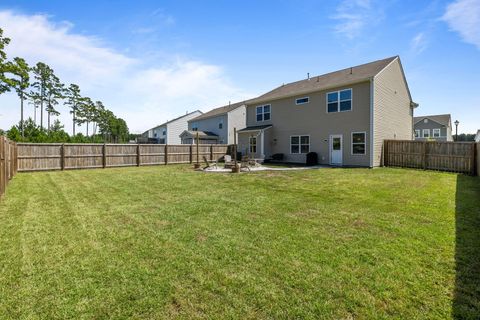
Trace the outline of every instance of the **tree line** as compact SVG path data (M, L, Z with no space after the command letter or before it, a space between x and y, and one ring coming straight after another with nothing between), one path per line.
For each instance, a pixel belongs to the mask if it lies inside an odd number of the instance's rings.
M62 83L52 68L43 62L39 62L31 66L22 58L18 57L8 60L5 50L11 40L3 35L3 31L0 27L0 95L7 92L15 91L19 97L20 107L20 122L7 131L7 136L14 141L35 142L123 142L128 141L129 137L128 127L125 121L106 108L101 101L95 101L88 97L82 95L80 88L77 84L66 85ZM53 117L60 115L59 105L67 106L72 118L72 136L65 132L63 124L56 118L53 122ZM24 108L26 103L32 105L34 109L34 118L24 119ZM86 125L86 135L76 132L79 125Z

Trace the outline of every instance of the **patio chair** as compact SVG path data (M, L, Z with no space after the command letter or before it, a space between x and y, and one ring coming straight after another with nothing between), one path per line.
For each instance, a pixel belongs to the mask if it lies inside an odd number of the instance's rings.
M205 167L202 169L213 168L217 169L218 168L217 164L217 160L209 160L205 157L207 156L203 156L203 160L205 164Z
M232 161L232 157L229 155L225 155L224 158L224 167L228 169L234 167L234 161Z

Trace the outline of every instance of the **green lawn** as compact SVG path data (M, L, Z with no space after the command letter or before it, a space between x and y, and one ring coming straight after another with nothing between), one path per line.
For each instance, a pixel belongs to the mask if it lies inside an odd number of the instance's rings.
M17 174L0 203L0 319L105 318L159 318L276 319L293 318L360 319L383 318L414 319L479 319L480 313L480 179L452 174L401 169L326 169L302 171L264 172L237 175L197 173L186 166L151 167Z

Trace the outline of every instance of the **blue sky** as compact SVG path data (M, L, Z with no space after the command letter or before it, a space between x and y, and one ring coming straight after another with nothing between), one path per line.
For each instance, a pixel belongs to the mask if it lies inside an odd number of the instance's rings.
M13 41L7 51L10 57L23 55L31 64L41 61L48 63L66 83L78 83L85 94L96 100L101 100L116 113L126 119L132 132L139 132L192 109L208 109L255 96L284 83L303 79L307 74L316 75L395 55L400 55L414 100L420 104L416 115L448 113L460 121L459 131L474 133L480 126L480 0L418 1L385 1L365 0L343 1L46 1L4 1L0 2L0 26ZM0 96L0 127L6 128L18 120L18 103L13 95ZM68 110L60 108L62 120L67 121Z

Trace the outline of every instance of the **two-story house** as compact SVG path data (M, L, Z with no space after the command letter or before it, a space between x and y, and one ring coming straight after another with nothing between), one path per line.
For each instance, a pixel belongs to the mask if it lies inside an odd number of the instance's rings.
M436 115L422 116L414 117L414 132L415 140L425 140L448 141L453 141L452 131L451 114L444 114L442 115Z
M234 127L238 130L245 128L246 124L246 107L244 102L231 104L214 109L188 121L188 130L184 131L180 136L181 140L183 144L190 144L195 143L196 136L198 131L200 143L207 143L230 144L234 144Z
M181 144L181 140L179 136L182 132L188 129L188 121L202 114L202 111L196 110L166 122L148 130L143 134L144 137L157 139L158 143L163 144Z
M319 163L342 166L360 166L371 167L380 166L382 159L383 139L401 139L412 140L413 124L413 110L417 105L412 100L399 56L385 59L286 84L256 98L246 101L246 128L238 131L238 150L255 158L269 158L274 154L283 154L285 162L305 163L307 152L317 152Z

